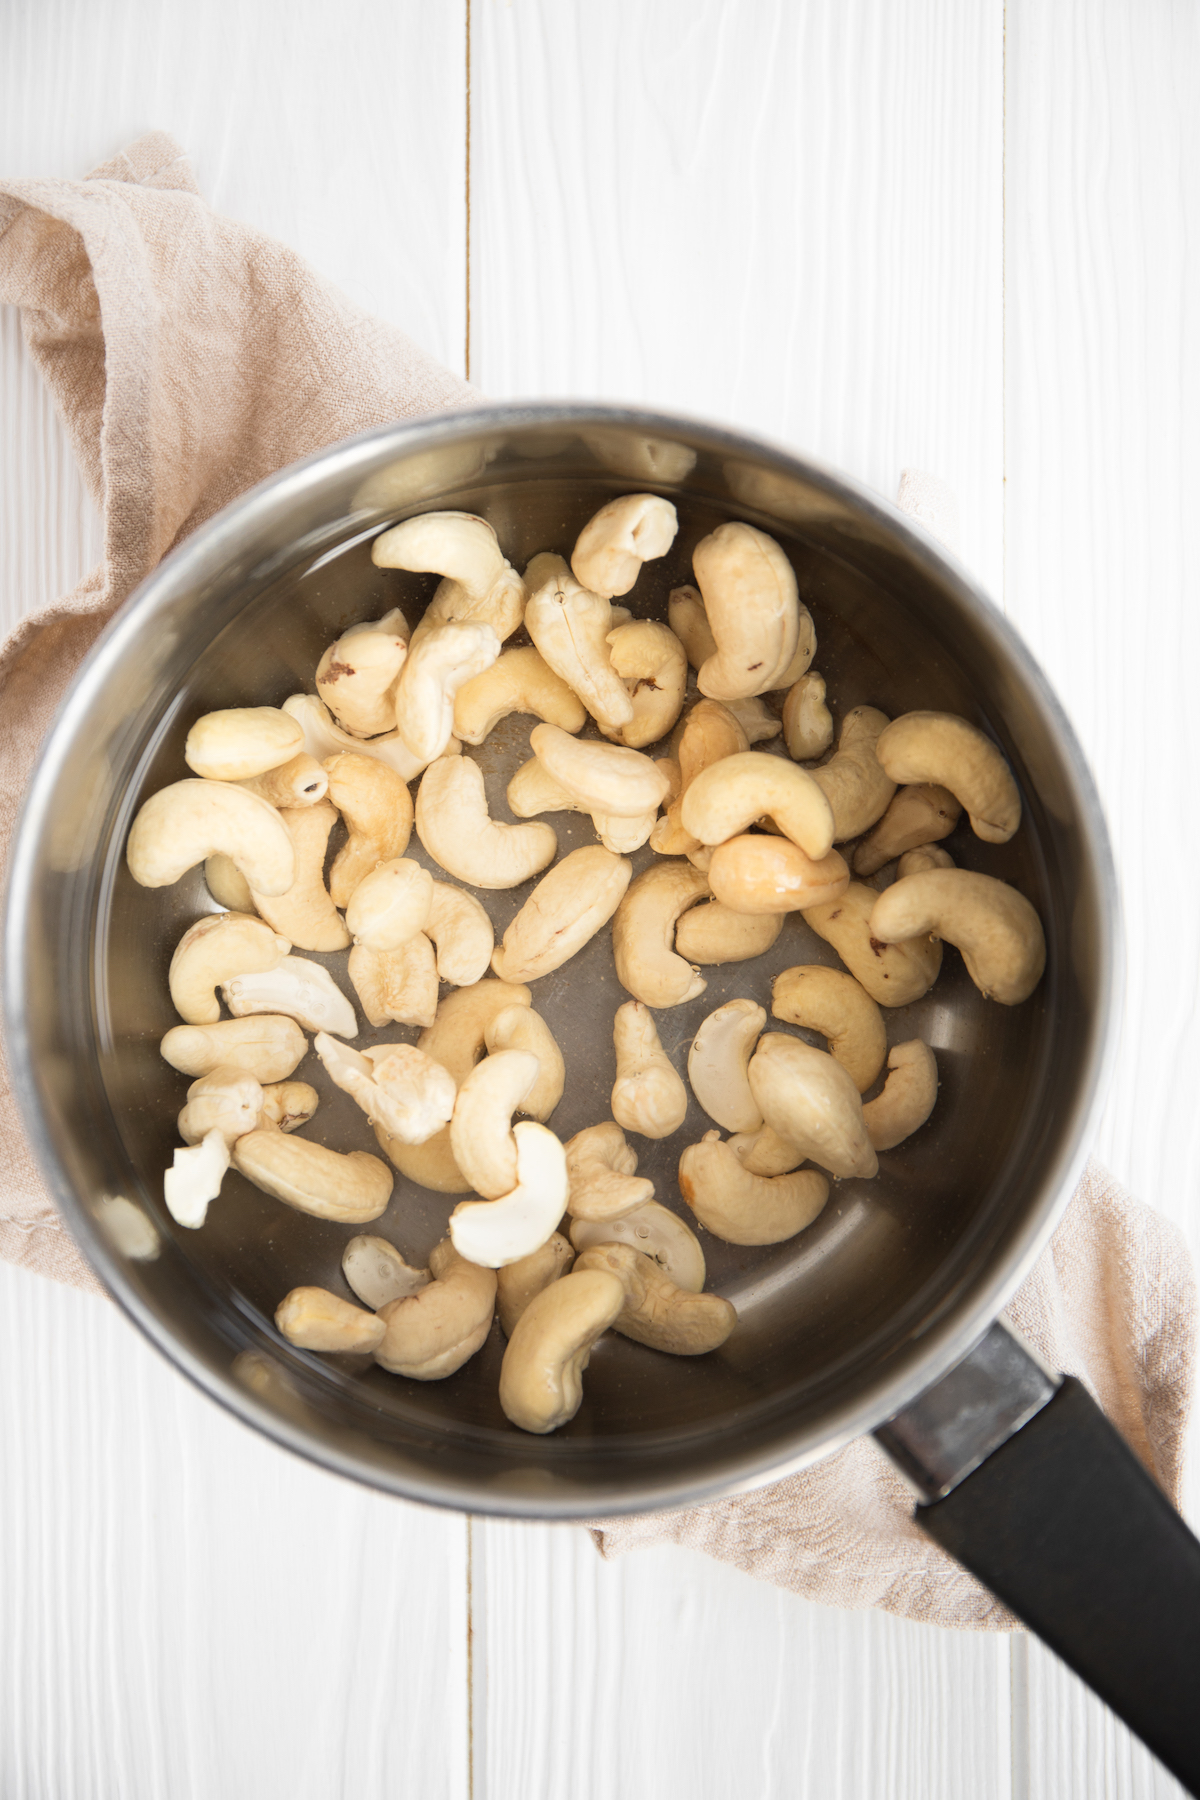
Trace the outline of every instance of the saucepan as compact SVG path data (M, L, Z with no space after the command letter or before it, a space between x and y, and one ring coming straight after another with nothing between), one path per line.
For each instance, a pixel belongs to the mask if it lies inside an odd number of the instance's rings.
M558 1521L696 1503L780 1478L872 1430L915 1485L919 1522L1075 1666L1185 1781L1200 1782L1194 1691L1200 1663L1200 1547L1079 1385L1046 1369L996 1318L1044 1247L1082 1169L1114 1040L1121 945L1116 888L1101 806L1075 736L1051 688L1015 632L966 574L894 508L850 481L778 448L695 421L609 406L500 405L376 429L283 470L196 531L127 602L82 668L42 749L11 859L6 929L8 1054L27 1130L56 1201L97 1273L136 1324L182 1372L247 1423L325 1467L402 1496L473 1511ZM273 1309L294 1285L340 1286L345 1228L292 1211L232 1174L201 1231L175 1225L161 1198L184 1084L157 1051L172 1023L165 970L182 930L213 905L198 869L166 890L137 887L123 858L131 818L146 795L183 775L182 740L200 713L311 692L320 653L346 626L400 604L413 622L437 580L374 567L369 547L382 528L414 513L450 508L485 515L515 566L548 547L565 553L601 503L629 491L656 491L676 503L681 529L668 556L646 566L630 604L661 618L700 538L729 518L760 526L785 547L812 615L834 715L856 705L949 711L973 721L999 743L1022 788L1024 823L1008 845L984 844L963 823L949 844L957 862L1012 883L1038 908L1049 948L1044 980L1023 1006L985 1002L953 951L929 995L888 1019L891 1042L919 1036L934 1048L942 1087L930 1123L883 1158L876 1179L839 1181L817 1222L782 1245L744 1249L705 1237L711 1286L736 1304L740 1324L719 1352L672 1358L610 1334L595 1349L575 1420L547 1438L512 1429L498 1406L500 1330L456 1376L424 1384L293 1348L273 1329ZM613 1012L623 999L605 932L535 991L567 1060L567 1090L552 1124L562 1138L609 1115ZM710 967L704 996L656 1017L676 1066L705 1014L740 993L767 1000L772 976L798 962L837 962L797 914L757 962ZM420 1262L443 1234L451 1200L400 1179L378 1230ZM512 717L478 752L494 816L504 817L504 782L528 752L528 721ZM678 1150L712 1125L694 1104L679 1138L646 1145L639 1170L679 1212ZM362 1114L316 1072L324 1100L307 1133L338 1150L362 1145ZM595 840L586 816L554 817L562 850ZM526 897L520 889L487 897L500 930Z

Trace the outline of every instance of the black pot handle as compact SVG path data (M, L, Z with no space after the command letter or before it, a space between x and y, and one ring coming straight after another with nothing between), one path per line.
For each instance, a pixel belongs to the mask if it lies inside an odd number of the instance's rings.
M1193 1795L1200 1795L1200 1543L1078 1380L1050 1378L1005 1327L996 1325L965 1361L875 1435L926 1497L913 1514L917 1523L996 1595L1103 1699Z

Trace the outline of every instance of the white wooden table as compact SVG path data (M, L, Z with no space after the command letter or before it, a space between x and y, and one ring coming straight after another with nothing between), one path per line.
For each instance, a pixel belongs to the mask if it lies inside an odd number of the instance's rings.
M940 473L959 493L964 557L1016 620L1063 696L1098 772L1122 874L1129 929L1128 1001L1117 1080L1097 1146L1122 1180L1193 1231L1200 1230L1199 838L1191 827L1200 568L1188 510L1200 489L1197 381L1200 17L1190 0L248 0L8 0L0 62L0 166L6 174L80 174L148 127L166 127L188 148L213 203L276 234L491 395L609 396L660 403L775 435L891 493L905 463ZM583 1533L445 1516L385 1500L298 1463L232 1422L167 1369L108 1303L0 1267L0 1793L8 1800L322 1800L420 1794L428 1800L792 1800L1095 1800L1180 1792L1040 1646L822 1610L674 1549L603 1566ZM67 589L98 554L97 528L52 410L6 316L3 340L3 623Z

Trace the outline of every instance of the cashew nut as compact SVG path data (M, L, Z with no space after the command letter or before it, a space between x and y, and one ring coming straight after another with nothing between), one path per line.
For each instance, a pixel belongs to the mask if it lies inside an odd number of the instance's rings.
M953 867L906 876L877 897L869 919L872 935L888 944L928 934L958 946L970 977L984 996L1006 1005L1021 1004L1041 981L1047 950L1039 916L1029 901L1013 887L993 877Z
M890 1150L915 1132L932 1113L939 1085L936 1060L931 1049L919 1038L895 1046L888 1055L889 1075L879 1096L864 1104L863 1115L872 1144L876 1151Z
M811 761L822 755L832 745L834 732L832 716L826 703L826 683L823 675L811 670L799 678L790 688L785 699L782 718L784 740L789 754L795 761Z
M792 673L798 651L806 650L808 662L816 649L811 617L799 602L795 574L780 546L767 534L745 523L727 522L701 541L693 551L693 569L717 649L698 670L698 684L702 693L720 699L758 695L781 685L786 675L794 682L807 666L807 660Z
M510 1338L517 1321L536 1295L571 1270L575 1259L575 1252L569 1241L558 1232L554 1232L544 1243L528 1255L497 1270L497 1311L504 1334Z
M248 882L230 858L221 852L206 858L204 869L205 882L214 900L227 911L253 916L256 910L253 895Z
M524 574L529 595L524 622L534 644L548 665L572 688L602 728L619 729L633 719L633 703L612 665L607 639L612 626L610 602L579 585L560 556L545 553L534 558Z
M851 974L820 965L797 965L777 975L772 988L772 1013L777 1019L818 1032L827 1039L829 1052L847 1071L861 1094L877 1079L887 1053L886 1031L878 1005Z
M616 1055L616 1077L611 1096L613 1118L623 1129L654 1139L666 1138L682 1125L689 1099L683 1082L662 1047L652 1014L641 1001L623 1003L615 1013L613 1038Z
M716 900L735 913L780 915L834 900L848 887L849 869L841 855L833 849L816 862L788 838L766 835L747 835L731 838L711 851L708 869L708 881Z
M517 886L551 864L557 852L557 837L551 827L535 821L511 826L493 821L488 814L483 774L478 765L466 757L445 757L432 764L423 775L416 802L416 822L419 838L430 856L450 874L472 886L496 891Z
M429 1267L433 1280L417 1292L385 1304L378 1313L386 1324L385 1338L375 1353L376 1361L389 1372L420 1380L439 1380L452 1374L482 1347L490 1329L495 1308L496 1276L492 1270L481 1268L464 1259L448 1239L443 1239L431 1253Z
M586 709L571 687L549 666L535 647L505 650L489 668L469 680L457 692L454 709L454 733L461 741L480 746L499 722L509 714L530 714L572 733L581 730L587 718Z
M751 1091L747 1073L750 1057L766 1022L766 1009L747 998L738 998L724 1004L706 1017L694 1038L688 1057L688 1075L694 1095L705 1112L728 1131L742 1133L758 1132L763 1123L763 1114Z
M347 732L336 722L323 702L315 695L297 694L285 701L282 709L302 727L304 752L325 766L330 758L342 754L359 755L376 760L390 768L406 782L420 773L425 764L424 759L414 756L396 729L370 739L360 739ZM448 753L457 740L451 740Z
M287 1014L309 1031L326 1030L345 1037L353 1037L358 1032L353 1007L325 968L306 959L288 955L269 971L240 974L222 983L222 995L234 1019L255 1013Z
M950 854L938 845L931 843L906 852L899 858L897 865L897 877L902 878L908 875L921 873L938 868L952 868L956 866Z
M126 854L130 872L140 885L153 888L170 885L197 864L216 853L227 853L255 891L269 895L283 894L291 886L296 866L291 840L277 810L235 783L187 778L158 791L141 806L130 831Z
M705 1259L699 1240L687 1224L673 1212L652 1200L619 1217L601 1221L574 1217L570 1227L571 1240L578 1253L608 1243L626 1244L651 1258L678 1286L689 1292L698 1293L703 1289L706 1277Z
M211 1130L219 1130L229 1147L239 1138L257 1127L264 1100L263 1089L256 1078L234 1068L219 1068L194 1081L188 1089L187 1102L178 1117L178 1130L186 1145L200 1144Z
M887 775L895 782L905 784L937 784L950 790L967 812L974 833L989 843L1005 843L1014 835L1020 823L1021 803L1016 783L998 746L981 731L956 715L919 710L896 719L876 743L876 754Z
M577 1259L575 1270L599 1270L617 1275L625 1291L625 1307L612 1326L617 1332L651 1348L676 1355L702 1355L717 1348L728 1339L738 1320L732 1303L714 1294L693 1294L679 1288L654 1262L630 1246L612 1243L590 1248Z
M359 1150L344 1156L315 1142L287 1134L273 1126L252 1131L234 1144L232 1155L234 1167L264 1191L307 1214L344 1223L364 1223L379 1217L386 1208L393 1189L393 1176L382 1160Z
M175 1149L172 1168L164 1172L164 1198L169 1211L178 1223L189 1229L199 1229L205 1221L208 1205L219 1196L224 1176L231 1162L230 1147L224 1134L213 1127L196 1146Z
M558 1045L545 1021L527 1005L513 1005L505 1008L494 1016L485 1030L485 1043L490 1056L505 1050L517 1050L531 1053L538 1060L539 1072L533 1084L516 1109L543 1123L552 1114L562 1097L565 1084L565 1064Z
M772 817L785 835L815 861L827 856L833 844L834 818L829 801L811 774L775 755L748 750L722 759L701 771L682 794L681 819L684 828L703 843L716 846L741 833L764 814Z
M573 1419L582 1401L582 1376L596 1341L625 1308L625 1289L614 1274L591 1270L565 1275L534 1296L516 1323L502 1362L499 1396L504 1415L516 1426L531 1433L546 1434Z
M432 1281L431 1270L412 1267L389 1241L375 1235L359 1234L348 1241L342 1256L342 1272L348 1284L359 1300L376 1312L393 1301L417 1293Z
M680 791L678 797L668 805L664 817L652 831L650 843L658 853L669 855L686 854L699 846L699 840L683 827L681 816L683 795L702 770L727 757L749 749L747 734L730 709L721 702L701 698L689 711L678 744Z
M531 731L530 744L536 757L561 788L589 810L626 818L656 810L668 789L669 779L650 757L637 750L577 738L552 725L540 724Z
M393 950L410 941L428 923L433 897L433 879L428 871L411 859L398 858L379 863L356 888L347 906L346 921L356 945L379 951Z
M675 953L672 947L676 922L680 915L710 892L706 875L687 864L672 860L651 866L632 882L613 919L612 940L617 977L629 993L654 1009L678 1005L698 997L708 985L691 964Z
M907 851L941 840L953 831L963 810L960 803L946 787L928 784L899 787L880 822L856 849L853 859L854 873L865 878Z
M314 1037L314 1049L335 1084L351 1095L373 1124L381 1123L389 1134L407 1144L422 1144L449 1123L455 1104L455 1084L452 1076L439 1064L412 1045L398 1044L376 1047L387 1054L371 1058L323 1032Z
M290 809L279 813L290 838L295 852L295 878L286 893L273 897L256 891L251 883L252 898L259 914L298 948L325 954L347 948L351 937L324 883L324 864L329 837L338 817L336 808L326 800L310 806Z
M518 768L508 785L506 796L508 807L517 817L528 818L544 812L562 811L589 813L604 848L615 854L629 854L647 841L656 825L655 810L626 817L595 811L566 791L536 757ZM661 765L655 762L654 767L661 770Z
M454 621L436 625L414 635L413 643L395 686L395 720L401 740L423 767L444 754L453 734L455 696L464 684L490 667L500 655L500 640L489 625L465 621Z
M301 750L301 732L295 723L275 707L233 708L209 713L198 719L189 731L184 748L184 760L198 777L219 781L237 781L253 777L289 761Z
M728 906L715 900L694 906L682 915L676 926L675 949L689 964L714 965L749 960L765 953L777 941L785 916L780 912L751 914L735 912Z
M342 727L354 736L366 738L390 732L395 726L394 686L407 656L408 629L402 613L395 608L381 619L349 627L323 654L315 672L318 694Z
M411 638L414 649L425 632L446 621L476 621L488 624L500 640L507 638L521 623L525 600L524 584L501 552L495 531L484 519L466 513L445 511L414 516L381 535L372 545L372 559L376 566L437 573L445 577Z
M220 1018L220 1006L214 989L237 975L276 968L291 948L291 944L260 919L240 913L227 912L203 917L187 930L173 952L168 977L171 1000L182 1019L193 1025L215 1024Z
M786 1241L813 1222L825 1205L830 1188L826 1177L811 1169L769 1177L753 1174L743 1165L729 1142L722 1142L714 1130L682 1153L679 1168L680 1191L702 1225L724 1241L741 1245L763 1245Z
M424 929L437 948L437 976L455 986L469 986L482 979L488 969L494 945L492 921L481 903L469 894L449 883L434 881L429 917Z
M484 1267L497 1268L530 1255L548 1239L565 1211L568 1187L564 1147L552 1131L537 1122L525 1120L512 1127L516 1150L517 1183L512 1190L493 1200L460 1203L451 1214L449 1228L452 1240L462 1254ZM524 1055L514 1051L503 1055Z
M782 1138L765 1123L757 1132L730 1136L729 1144L745 1168L752 1174L771 1177L792 1172L805 1161L805 1153Z
M633 439L622 426L614 439L605 430L585 431L580 434L585 444L601 464L628 479L668 485L682 482L691 471L697 460L695 451L675 441L647 436Z
M295 1081L283 1081L266 1084L262 1089L262 1104L257 1122L260 1128L272 1124L285 1132L291 1132L309 1122L318 1108L319 1097L315 1089L307 1083Z
M373 1353L382 1341L386 1328L383 1320L319 1287L300 1287L290 1291L275 1312L275 1326L287 1340L299 1348L320 1352Z
M674 504L654 494L631 494L609 501L587 523L576 541L571 558L572 573L585 589L609 599L629 592L636 583L644 561L657 559L667 554L679 529Z
M857 837L877 822L885 812L895 792L895 783L887 776L878 762L875 745L889 723L888 716L874 708L864 706L852 709L845 717L839 736L837 752L827 764L812 771L812 778L827 796L834 816L834 842L841 842Z
M737 720L746 734L750 746L779 737L782 732L782 719L770 712L762 698L752 697L728 698L723 703Z
M320 763L303 750L285 763L258 776L243 781L238 784L280 810L314 805L326 797L328 778Z
M166 1061L180 1072L193 1077L203 1076L224 1065L254 1075L263 1086L288 1078L308 1051L307 1039L292 1017L260 1015L222 1021L206 1026L177 1026L168 1031L161 1041L160 1052Z
M683 644L688 661L692 668L698 671L708 659L717 655L717 645L709 624L704 602L696 588L687 584L671 590L668 601L668 619L670 628Z
M383 951L356 944L350 953L347 972L369 1024L377 1028L390 1023L430 1026L434 1019L438 1002L438 978L433 947L426 935L419 932L395 949Z
M617 626L607 637L613 667L628 691L633 707L633 720L618 729L607 728L604 734L633 749L660 741L672 729L682 709L687 684L687 661L683 646L668 627L656 621L641 619Z
M942 944L935 938L914 935L901 942L884 941L871 924L874 908L881 895L863 883L851 881L840 897L803 908L804 921L831 946L873 1000L881 1006L896 1007L907 1005L923 996L935 982L941 966Z
M654 1187L649 1179L635 1177L638 1161L637 1150L627 1144L621 1127L614 1122L607 1121L582 1130L568 1141L565 1148L569 1185L568 1208L573 1218L606 1224L653 1201Z
M863 1122L861 1097L850 1074L830 1055L784 1034L768 1033L762 1037L748 1068L750 1087L765 1120L777 1134L835 1177L852 1176L873 1177L879 1168Z
M344 910L358 885L378 863L405 856L413 823L413 803L406 780L392 768L377 759L353 752L342 752L327 759L328 798L342 814L349 836L333 861L328 887L334 904Z
M450 1126L451 1151L461 1171L475 1192L490 1201L511 1193L518 1186L517 1147L511 1123L513 1113L528 1094L539 1074L538 1058L526 1051L510 1050L487 1056L470 1071L459 1087ZM465 1247L455 1238L456 1245L467 1254ZM552 1223L561 1217L562 1207Z
M601 930L622 904L631 875L631 863L598 846L587 846L570 853L541 879L508 927L491 961L495 972L504 981L522 982L540 977L562 966Z

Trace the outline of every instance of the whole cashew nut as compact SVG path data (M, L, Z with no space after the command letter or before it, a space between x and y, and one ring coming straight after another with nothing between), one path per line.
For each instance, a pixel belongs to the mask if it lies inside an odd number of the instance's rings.
M916 935L903 941L886 942L874 929L871 918L880 896L875 889L852 880L838 899L803 908L804 921L833 948L872 999L881 1006L900 1007L921 998L934 983L941 967L942 947L936 938Z
M729 521L700 542L693 553L693 569L718 651L700 667L697 681L702 693L720 699L758 695L781 685L785 676L794 681L804 668L791 672L802 644L807 648L808 662L816 648L810 615L799 603L795 573L779 545L765 533L747 524Z
M493 969L502 980L520 982L538 978L562 966L601 930L618 910L630 882L631 863L598 846L588 846L571 852L541 879L510 924L493 957Z
M477 764L465 757L445 757L431 764L422 777L416 804L416 830L428 854L447 872L470 885L494 891L515 887L547 867L557 854L557 838L552 828L536 821L512 826L493 821L488 814L483 775Z
M531 731L530 744L536 757L561 788L589 810L626 818L656 811L668 789L669 779L651 758L636 750L577 738L550 724L540 724Z
M274 706L228 709L205 714L194 723L184 745L184 762L199 777L212 780L237 781L256 776L291 760L302 747L301 733L295 722Z
M974 833L989 843L1005 843L1015 834L1021 819L1021 800L1014 778L998 746L980 730L954 714L917 711L896 719L876 743L876 754L888 777L900 784L937 784L949 790L967 811Z
M412 649L427 632L446 622L479 622L487 624L502 641L521 624L525 601L524 584L502 553L494 529L480 516L446 511L417 515L383 533L372 545L372 561L379 567L441 573L444 578L411 638Z
M857 847L853 859L854 872L861 877L869 877L883 866L906 852L941 840L953 831L961 814L961 804L947 788L929 783L900 787L874 830Z
M618 1318L625 1306L625 1288L614 1274L591 1270L567 1274L535 1296L517 1321L503 1358L499 1394L501 1406L509 1421L530 1433L545 1434L570 1421L582 1403L582 1377L597 1338Z
M697 905L684 913L678 921L675 934L675 950L688 963L703 965L716 965L749 960L763 954L773 946L783 928L784 914L780 912L750 914L734 912L730 907L715 900ZM711 863L709 877L711 887Z
M534 1121L524 1120L513 1128L516 1150L517 1180L513 1190L491 1201L459 1203L451 1215L449 1227L452 1240L461 1253L482 1266L496 1268L525 1258L546 1242L565 1211L568 1183L563 1145L550 1129Z
M456 693L454 709L454 734L463 742L480 746L499 722L511 714L531 714L572 734L582 729L587 717L586 709L571 687L549 666L535 647L505 650L488 669L468 680Z
M443 754L452 738L456 695L464 684L494 664L500 653L500 639L488 624L452 620L416 634L395 685L395 725L401 740L421 766L428 765Z
M922 1040L916 1039L895 1046L888 1055L889 1074L881 1094L864 1105L863 1116L875 1151L890 1150L915 1132L929 1117L935 1104L939 1082L936 1061L932 1051Z
M257 912L298 948L321 953L338 951L349 946L350 935L324 883L324 864L329 837L338 817L335 807L326 800L307 807L286 809L279 814L293 845L295 856L295 878L283 895L269 896L250 888Z
M431 1253L429 1267L433 1280L418 1291L385 1304L378 1313L386 1325L385 1337L375 1353L376 1361L389 1372L420 1380L438 1380L453 1374L482 1347L490 1329L495 1308L496 1278L494 1271L475 1266L460 1255L448 1238L441 1241Z
M218 852L229 856L255 891L271 896L285 893L295 877L295 859L292 842L276 809L235 783L187 778L158 791L142 805L131 828L125 853L131 874L140 885L153 888L174 884L185 872Z
M548 665L572 688L602 728L619 729L633 719L633 705L623 683L612 666L607 637L612 625L610 602L579 584L561 557L547 553L535 557L524 573L529 596L524 621L534 644Z
M953 867L903 877L877 897L869 922L873 935L885 943L931 934L960 948L969 976L983 995L1006 1005L1018 1005L1028 998L1042 977L1046 958L1045 939L1038 914L1028 900L1010 885L989 876Z
M489 915L477 899L449 883L434 881L429 916L424 930L437 949L437 975L454 986L471 986L487 973L494 946L494 933Z
M535 1081L516 1109L544 1124L561 1100L565 1084L565 1063L560 1049L545 1021L530 1006L514 1005L505 1008L496 1014L485 1029L485 1044L490 1056L506 1050L525 1051L536 1057L540 1069Z
M688 1074L694 1095L706 1113L730 1132L752 1133L763 1125L763 1114L751 1091L747 1071L751 1055L766 1022L765 1009L747 998L737 998L716 1009L703 1021L689 1051Z
M438 976L433 946L425 933L418 933L394 949L379 950L355 944L348 959L348 974L369 1024L376 1028L392 1023L428 1027L433 1023L438 1003Z
M650 841L656 852L667 855L685 855L699 846L699 840L683 827L681 814L683 797L690 785L703 770L726 757L749 751L749 738L730 708L721 702L702 698L689 710L678 744L680 793L667 807L664 817L654 829Z
M887 1054L886 1029L878 1006L851 974L820 965L798 965L782 972L775 979L772 990L772 1012L775 1017L796 1026L816 1031L828 1040L829 1053L845 1068L861 1094L875 1082Z
M641 1001L629 1001L620 1006L615 1014L613 1035L616 1055L616 1076L611 1099L614 1120L624 1129L655 1139L668 1137L683 1123L689 1101L684 1083L663 1050L652 1014Z
M518 1186L517 1145L511 1124L512 1116L530 1091L539 1074L538 1058L527 1051L510 1050L488 1055L467 1074L459 1087L450 1125L451 1150L457 1164L475 1192L490 1201L511 1193ZM556 1224L565 1206L565 1189L563 1204L551 1225ZM454 1238L465 1255L466 1248Z
M610 501L589 520L576 541L571 558L572 573L584 588L607 599L628 593L636 583L644 561L659 559L669 551L679 528L674 504L654 494L631 494Z
M834 815L834 842L843 842L857 837L874 825L884 815L897 787L883 770L876 755L877 741L890 722L887 715L874 708L863 706L851 710L844 718L835 755L827 764L812 771L812 778L826 795Z
M273 969L280 964L292 945L260 919L240 913L228 912L203 917L186 931L173 952L168 977L171 1000L181 1018L191 1025L212 1025L220 1020L220 1007L215 989L236 975Z
M709 895L708 877L688 864L672 861L652 865L631 883L613 918L612 943L618 978L627 991L653 1009L678 1005L695 998L706 989L707 982L672 948L676 921L687 908Z
M386 1328L383 1320L319 1287L300 1287L290 1291L275 1311L275 1326L287 1340L297 1347L319 1352L373 1353L382 1341Z
M802 911L837 898L847 890L850 869L835 849L816 861L784 836L750 835L733 837L711 851L707 870L709 885L718 902L735 913L778 916L791 911Z
M641 619L617 626L607 637L613 668L626 686L633 708L633 718L627 725L604 732L622 744L635 749L658 742L670 732L681 712L686 690L688 662L682 645L668 627L656 621Z
M315 676L318 694L342 727L355 736L367 738L389 732L395 727L394 688L408 650L408 629L402 613L395 608L379 620L361 623L349 628L322 654Z
M393 1178L385 1163L368 1153L356 1151L344 1156L312 1141L293 1136L273 1127L256 1129L234 1143L232 1158L234 1166L259 1188L310 1216L346 1223L365 1223L382 1215L392 1194Z
M574 1219L607 1224L653 1201L654 1185L647 1178L635 1176L639 1159L636 1150L626 1143L623 1130L616 1122L606 1121L582 1130L569 1140L565 1148L569 1184L568 1209Z
M575 1270L595 1269L615 1274L625 1291L625 1307L612 1326L618 1333L649 1347L674 1355L703 1355L723 1345L737 1324L737 1313L730 1302L714 1294L694 1294L679 1288L652 1260L630 1246L612 1243L590 1248L576 1260Z
M717 846L744 832L761 816L771 815L785 835L815 861L826 857L833 846L834 816L828 800L812 774L783 759L765 752L747 751L722 758L699 773L683 793L680 818L684 828L703 843Z
M799 678L790 688L785 699L782 718L784 740L789 754L796 761L811 761L822 755L832 745L834 732L832 716L826 703L826 683L824 677L811 669Z
M198 1078L224 1066L254 1075L263 1086L287 1079L307 1053L307 1040L294 1019L288 1016L255 1015L202 1026L177 1026L168 1031L160 1042L160 1053L169 1064L183 1074Z
M777 1134L835 1177L854 1176L873 1177L879 1165L863 1122L861 1098L852 1078L832 1056L784 1034L768 1033L762 1037L748 1068L749 1084L765 1120Z
M726 1242L742 1245L773 1244L795 1236L819 1215L828 1197L829 1183L825 1176L813 1170L800 1170L770 1178L750 1173L728 1142L721 1142L717 1131L711 1131L699 1143L684 1150L680 1159L679 1178L680 1191L702 1225Z
M378 863L405 856L413 824L413 801L406 781L392 768L377 759L352 752L342 752L328 758L324 765L329 780L328 798L341 813L348 831L347 841L338 852L330 872L329 889L334 905L344 909L360 882Z

